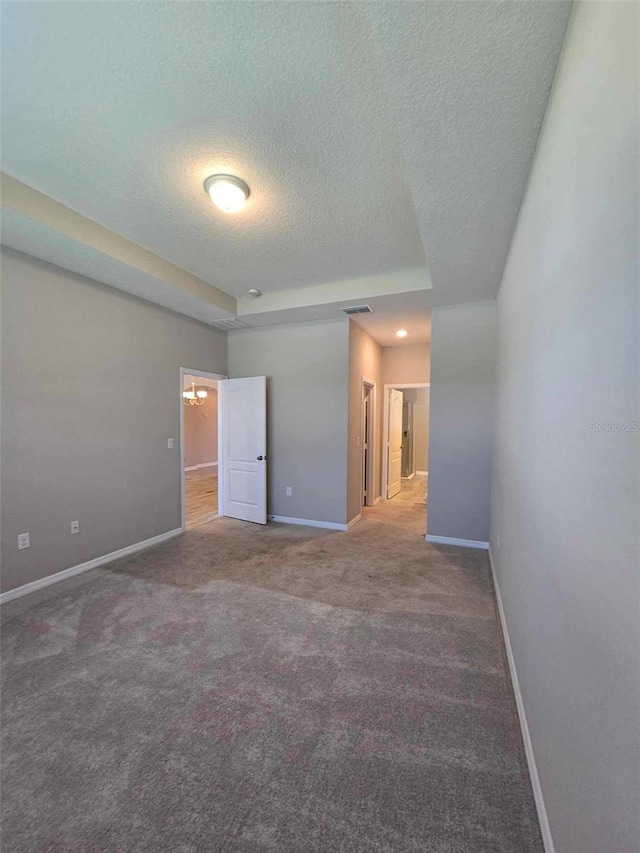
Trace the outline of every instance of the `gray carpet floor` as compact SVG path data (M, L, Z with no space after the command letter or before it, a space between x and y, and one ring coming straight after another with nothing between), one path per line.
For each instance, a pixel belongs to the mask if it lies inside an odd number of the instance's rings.
M267 853L541 853L542 847L526 769L486 554L424 543L424 506L388 503L372 509L348 534L270 524L266 529L222 518L157 548L2 606L2 849L14 853Z

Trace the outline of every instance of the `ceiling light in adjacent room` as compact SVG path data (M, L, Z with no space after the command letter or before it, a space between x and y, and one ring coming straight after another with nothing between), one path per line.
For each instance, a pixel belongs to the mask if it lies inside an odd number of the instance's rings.
M259 298L262 294L261 290L260 290L256 288L252 288L247 291L248 295L254 298Z
M207 395L207 391L203 389L199 389L196 391L194 382L191 383L191 388L183 391L183 404L191 406L203 406Z
M235 212L241 209L244 205L250 193L248 185L243 181L235 176L227 175L213 175L206 179L204 186L212 201L219 209L225 212Z
M407 336L408 332L406 330L402 329L401 329L396 332L396 334L397 336L402 338Z

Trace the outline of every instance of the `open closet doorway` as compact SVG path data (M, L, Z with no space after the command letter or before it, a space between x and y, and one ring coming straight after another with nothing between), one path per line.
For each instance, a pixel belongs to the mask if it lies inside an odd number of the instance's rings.
M187 529L192 529L217 518L219 509L218 467L219 463L218 408L218 381L227 378L217 374L181 369L181 403L182 499L182 525Z
M383 472L382 493L384 499L401 502L426 504L428 492L429 395L430 384L397 384L385 386L385 396L383 426Z

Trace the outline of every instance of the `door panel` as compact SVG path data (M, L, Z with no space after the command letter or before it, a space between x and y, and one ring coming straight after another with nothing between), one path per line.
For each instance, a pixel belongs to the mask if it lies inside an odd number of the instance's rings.
M400 492L401 484L402 458L402 436L403 396L402 392L392 389L389 396L389 415L388 434L389 438L388 453L388 479L387 498L391 498Z
M222 489L221 514L243 520L266 524L266 377L252 377L243 379L223 380L219 382L219 403L221 414L221 464L221 483Z

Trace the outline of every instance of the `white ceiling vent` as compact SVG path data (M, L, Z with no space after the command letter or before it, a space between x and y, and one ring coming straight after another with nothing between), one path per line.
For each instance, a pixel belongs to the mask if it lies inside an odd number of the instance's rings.
M368 305L359 305L340 309L346 314L349 315L372 313L372 308Z
M218 320L212 321L212 325L218 328L225 330L248 328L250 325L235 317L228 318L223 318Z

